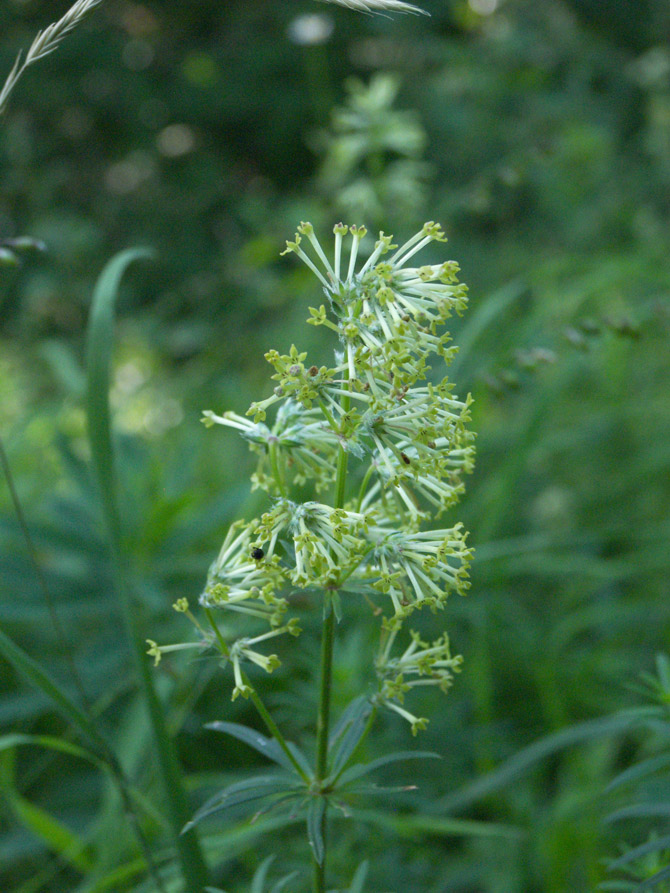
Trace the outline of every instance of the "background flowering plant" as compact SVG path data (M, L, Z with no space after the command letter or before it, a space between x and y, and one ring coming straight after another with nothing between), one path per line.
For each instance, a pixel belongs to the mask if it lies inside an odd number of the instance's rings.
M364 262L358 265L366 228L336 224L332 264L309 223L303 223L284 253L295 253L317 276L329 304L310 309L309 323L331 329L338 338L333 367L312 365L294 345L284 356L271 349L266 355L277 383L271 396L251 405L246 415L204 413L204 423L236 429L260 458L251 485L266 492L270 507L259 519L231 524L200 599L207 623L200 624L183 598L174 606L194 622L198 640L164 647L151 640L149 652L158 663L164 651L187 648L217 652L222 666L232 665L234 685L231 698L251 698L275 743L262 738L262 750L274 756L284 772L228 786L204 804L188 826L242 801L267 801L261 810L305 811L313 857L315 893L326 889L327 811L372 765L349 769L381 706L407 719L414 735L429 722L404 703L411 689L433 685L446 692L462 659L452 654L446 631L428 643L409 625L415 612L426 607L438 613L451 592L465 594L471 553L461 524L434 530L425 526L457 502L474 457L473 436L468 427L470 398L457 399L448 380L432 381L430 360L449 361L455 353L442 326L452 313L463 313L467 289L457 281L458 265L451 261L410 268L409 261L430 243L447 241L440 227L431 221L399 248L382 232ZM304 751L286 741L244 668L252 664L271 674L280 664L278 655L266 651L283 634L300 635L299 617L286 617L303 598L303 592L323 608L320 696L316 726L316 759L312 767ZM343 711L338 733L329 735L334 629L352 599L366 598L380 625L379 647L373 659L375 683ZM253 730L221 721L210 726L259 745ZM314 498L331 490L330 504ZM267 412L275 413L274 424L267 424ZM350 236L348 261L342 260Z

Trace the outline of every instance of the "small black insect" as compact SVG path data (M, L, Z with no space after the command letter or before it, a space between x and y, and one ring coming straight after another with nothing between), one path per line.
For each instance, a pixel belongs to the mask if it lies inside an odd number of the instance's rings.
M406 465L410 465L411 461L409 457L403 452L401 452L400 455L402 460Z
M251 557L256 560L261 560L264 556L264 550L258 547L254 547L251 552Z

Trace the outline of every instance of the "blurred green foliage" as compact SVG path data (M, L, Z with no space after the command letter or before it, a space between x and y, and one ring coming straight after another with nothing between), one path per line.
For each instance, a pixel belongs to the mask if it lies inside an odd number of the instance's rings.
M466 667L445 704L428 695L422 712L433 717L421 746L445 754L439 768L415 768L418 791L399 800L396 825L365 836L369 888L462 893L557 893L598 888L623 840L640 843L660 828L652 817L604 821L627 798L624 784L605 792L610 780L656 748L644 727L566 737L482 797L456 796L540 738L636 704L630 685L669 644L670 374L670 14L665 0L425 0L431 19L366 17L304 0L108 2L18 87L0 127L0 240L27 235L46 242L47 254L20 253L21 265L3 268L0 295L0 428L43 572L70 644L58 637L5 488L0 488L0 624L69 688L68 647L100 723L115 739L125 769L150 800L161 802L127 651L121 638L99 503L89 469L83 410L83 335L94 281L109 256L134 244L155 246L160 262L131 272L122 294L113 391L124 517L148 636L178 639L171 603L180 595L195 598L229 519L256 510L244 479L252 464L241 441L197 424L202 408L243 410L270 389L264 351L296 344L320 357L320 333L303 325L309 303L319 303L308 276L277 255L301 218L327 228L342 216L406 236L426 218L442 221L471 290L471 310L455 327L457 392L473 391L479 462L460 512L477 550L470 597L450 604L450 631ZM0 755L0 887L17 891L142 890L143 866L111 785L84 763L58 752L19 747ZM162 664L157 680L196 797L242 774L251 757L238 743L217 741L202 725L214 719L252 722L244 704L228 704L207 661ZM205 845L221 889L244 890L267 854L254 843L268 822L249 826L240 820L212 826ZM286 656L295 678L276 672L270 698L293 736L311 723L315 656L303 635L299 653ZM3 663L0 704L2 730L69 736L63 721ZM354 608L340 630L337 708L364 688L367 676L365 611ZM35 0L6 0L0 10L2 71L53 15L52 4ZM363 832L341 819L334 862L340 887L353 882ZM276 830L274 875L280 879L306 862L299 827ZM453 816L499 824L495 834L456 835L445 820ZM171 858L158 817L146 822L161 860ZM392 751L406 730L389 722L382 745ZM374 804L360 804L370 829L383 822Z

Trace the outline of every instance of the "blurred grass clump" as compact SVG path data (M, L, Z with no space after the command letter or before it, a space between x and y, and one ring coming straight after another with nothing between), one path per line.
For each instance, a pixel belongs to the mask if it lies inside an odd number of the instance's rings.
M461 680L426 732L426 747L445 754L438 774L420 776L395 827L394 849L371 834L368 853L374 887L462 893L560 893L612 884L607 865L623 840L637 843L660 831L651 814L604 821L615 808L627 806L626 786L607 784L657 746L646 725L588 723L633 707L640 697L629 689L670 643L669 593L670 551L670 267L670 14L664 0L426 0L432 18L370 19L306 2L127 2L108 2L35 73L26 73L0 129L0 239L30 234L48 247L4 272L0 300L0 426L38 558L93 709L112 730L125 771L158 800L146 722L139 710L128 651L122 642L98 497L90 475L84 413L84 332L94 280L112 253L132 245L152 245L160 260L131 271L121 292L113 394L123 512L140 602L153 632L170 640L175 598L197 595L228 520L244 511L241 469L250 468L245 447L197 425L202 407L241 411L270 386L257 361L270 346L287 350L312 301L307 273L279 262L278 253L298 218L326 228L342 217L407 236L427 217L442 221L471 289L471 311L454 329L461 348L450 377L474 394L479 463L461 510L477 550L470 597L450 604L454 644L468 656ZM141 890L142 864L130 835L116 833L122 806L108 784L86 764L54 752L19 749L0 754L0 872L3 890ZM68 687L68 656L54 627L6 487L0 491L0 625ZM236 775L249 757L233 743L224 753L203 729L204 720L232 715L204 663L166 664L160 692L193 788ZM3 664L0 717L3 729L68 737L67 726ZM234 824L207 838L223 887L241 891L259 863L243 854L256 829ZM51 13L45 1L3 3L0 60L5 71ZM341 633L351 693L361 688L360 631L353 623ZM509 836L455 836L447 821L452 815L509 825ZM287 693L296 688L278 677L273 697L290 730L306 718ZM24 804L44 810L82 846L37 818ZM312 699L305 678L316 656L305 652L296 683ZM291 870L290 827L276 840ZM355 838L338 854L344 878ZM318 356L319 333L310 329L305 347ZM648 785L643 795L652 803L663 787ZM146 824L157 840L163 832L157 817ZM246 722L245 705L234 705L234 721Z

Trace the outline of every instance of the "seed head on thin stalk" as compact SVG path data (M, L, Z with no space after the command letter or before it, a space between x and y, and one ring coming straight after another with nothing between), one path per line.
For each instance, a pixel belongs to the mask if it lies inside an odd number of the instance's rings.
M24 58L19 53L0 93L0 115L4 112L11 93L19 79L29 66L56 50L64 38L75 29L102 0L77 0L61 18L43 30L38 32Z
M320 2L325 2L343 6L352 10L367 13L382 13L386 12L399 13L429 14L422 9L418 7L400 0L320 0Z

